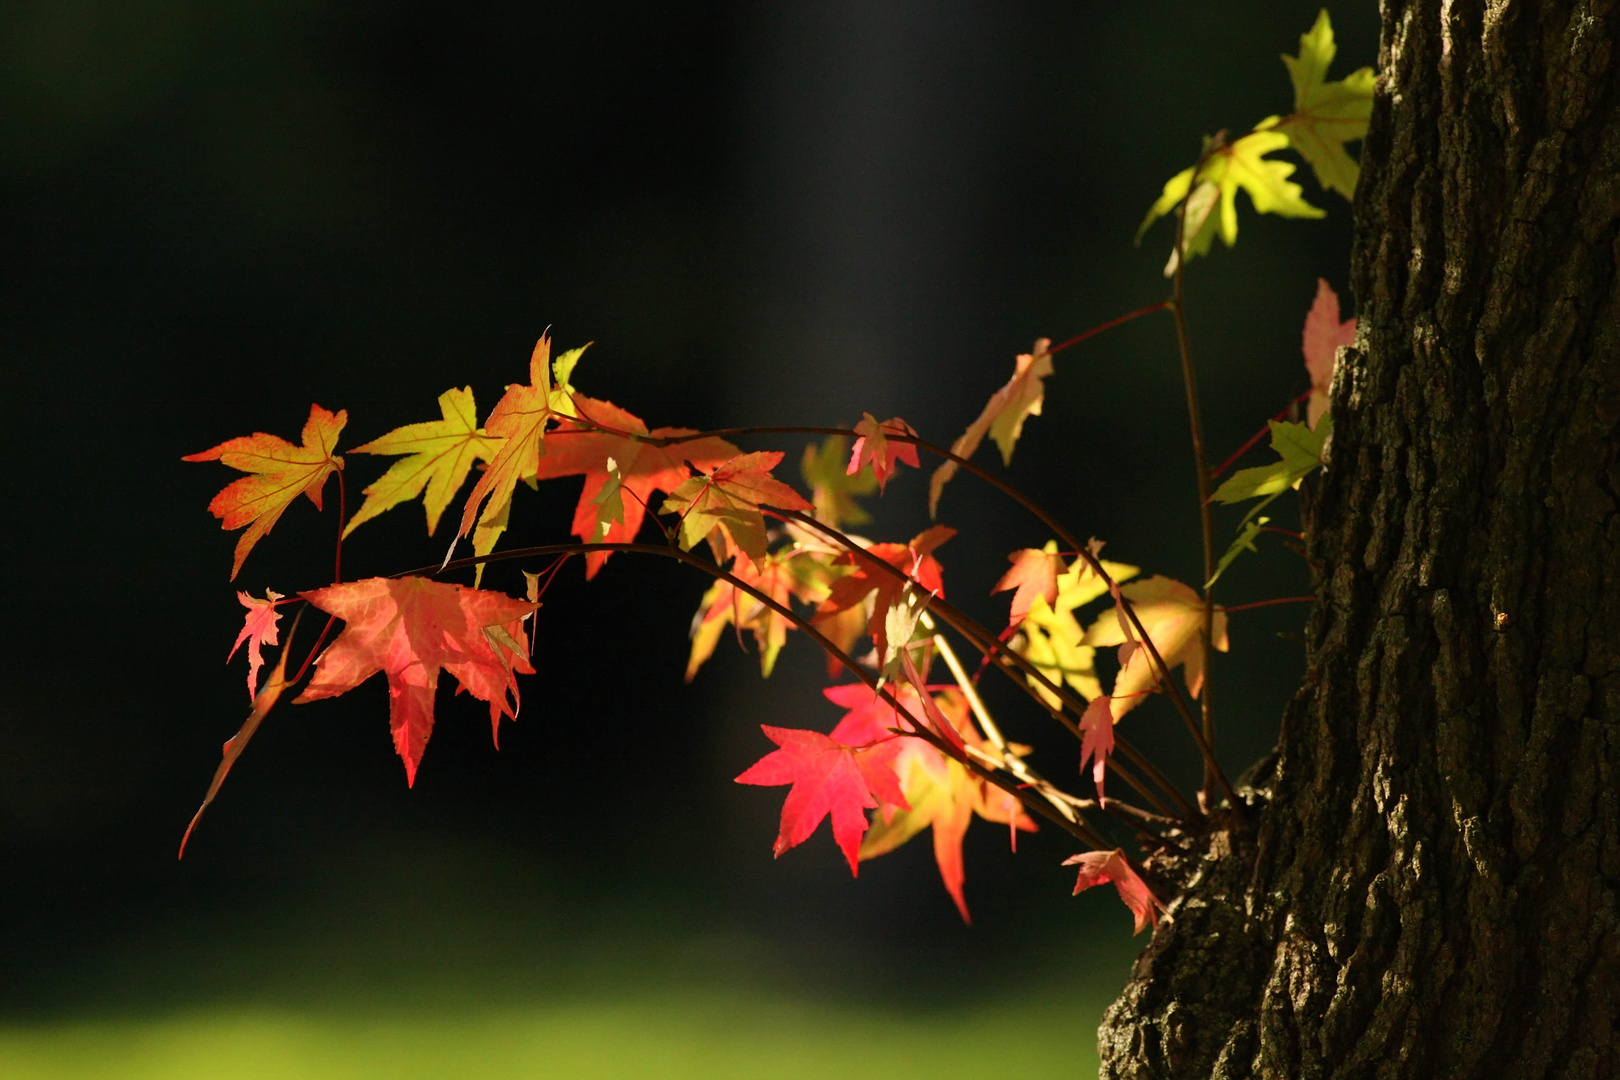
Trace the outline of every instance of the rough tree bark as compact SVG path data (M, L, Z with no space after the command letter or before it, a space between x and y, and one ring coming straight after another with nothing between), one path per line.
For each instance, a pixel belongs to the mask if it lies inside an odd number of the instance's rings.
M1319 600L1309 623L1307 676L1284 717L1278 749L1245 793L1251 803L1184 860L1176 919L1156 933L1099 1033L1106 1078L1609 1078L1620 1076L1620 416L1620 18L1614 0L1384 0L1377 103L1362 157L1352 274L1361 336L1342 356L1332 402L1336 428L1309 538Z

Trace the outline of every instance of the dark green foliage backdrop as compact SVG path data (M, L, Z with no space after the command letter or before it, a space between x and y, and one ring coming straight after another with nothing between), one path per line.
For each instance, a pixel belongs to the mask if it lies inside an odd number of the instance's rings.
M6 1008L45 1010L235 993L297 966L305 983L375 977L418 956L491 977L584 941L677 940L720 930L791 958L806 990L847 989L852 969L878 986L938 992L937 972L971 962L975 986L1008 981L1031 954L1067 966L1087 934L1122 936L1127 916L1101 897L1069 901L1057 836L1035 839L1013 860L993 828L970 835L968 891L981 927L959 927L922 844L869 866L853 883L824 836L773 865L768 853L781 793L728 783L767 747L755 724L826 725L834 715L816 696L819 661L796 641L772 683L727 649L690 690L680 684L687 621L703 583L668 566L616 562L588 591L571 570L540 616L541 656L524 715L494 754L477 708L449 699L414 792L389 748L381 683L338 702L281 711L265 726L179 866L173 847L245 705L240 670L221 663L240 616L226 581L231 543L203 508L228 474L178 457L252 429L294 435L311 401L351 411L347 445L428 415L440 390L470 382L486 410L548 324L564 345L595 339L578 381L659 424L831 423L898 413L941 442L959 432L1037 334L1060 338L1162 296L1163 230L1139 253L1129 238L1160 183L1197 153L1199 135L1287 109L1289 83L1278 59L1315 16L1313 4L831 3L764 11L749 5L78 2L0 10L0 353L6 547L0 570L0 985ZM1197 567L1193 488L1169 325L1149 320L1067 353L1019 452L1016 477L1116 557L1192 581ZM1214 454L1224 456L1302 385L1297 335L1318 274L1344 288L1349 213L1306 181L1326 223L1243 220L1241 246L1194 267L1190 308ZM1264 751L1297 672L1297 609L1242 615L1219 690L1234 772ZM952 596L983 612L1007 550L1046 539L1005 505L958 479L942 517L972 530L944 551ZM250 557L239 586L287 591L322 584L331 524L304 504ZM432 561L417 509L404 509L358 531L345 556L353 576ZM1245 567L1230 577L1230 602L1300 591L1304 576L1273 548L1270 568ZM517 528L561 537L573 493L520 495ZM1343 71L1372 59L1375 12L1335 9ZM906 476L882 506L881 528L907 536L923 523L922 482ZM1011 720L1060 777L1071 748L1029 721ZM380 470L352 457L351 494Z

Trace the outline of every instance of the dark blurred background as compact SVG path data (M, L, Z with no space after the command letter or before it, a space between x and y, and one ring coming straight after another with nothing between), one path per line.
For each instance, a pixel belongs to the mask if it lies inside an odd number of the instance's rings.
M241 761L180 864L174 848L245 708L241 666L222 663L242 616L227 579L232 542L204 507L234 472L179 457L256 429L295 438L311 401L350 412L344 447L432 415L437 393L470 383L485 414L548 325L562 347L593 340L575 383L660 425L831 424L899 414L939 443L957 435L1039 334L1059 339L1163 297L1168 226L1130 246L1141 213L1207 134L1289 109L1286 52L1316 16L1316 3L830 2L775 5L54 0L0 5L0 348L6 546L0 594L0 1011L23 1020L238 1000L317 1001L329 993L409 994L417 983L473 994L604 984L656 970L673 985L744 967L775 990L819 999L940 1001L1027 985L1032 973L1120 982L1130 953L1128 916L1104 890L1071 900L1067 841L1049 829L1009 854L1001 830L981 824L968 834L969 931L939 886L926 838L849 876L825 830L775 863L769 855L783 790L734 786L730 779L768 749L758 723L827 728L838 714L819 697L820 657L794 640L770 682L728 641L691 687L682 684L687 624L705 582L668 565L617 559L588 588L572 567L548 596L523 716L493 751L481 705L441 693L438 726L413 791L390 747L381 679L337 701L277 710ZM1029 421L1010 476L1116 558L1196 583L1195 499L1172 328L1161 315L1060 354L1043 416ZM1319 275L1344 290L1350 213L1300 172L1322 223L1242 217L1240 245L1192 265L1188 305L1213 457L1223 458L1305 385L1298 336ZM1235 775L1266 750L1300 669L1301 605L1234 614L1231 652L1216 672L1224 759ZM952 598L990 620L1006 614L987 594L1011 549L1047 540L1037 524L963 477L946 492L941 519L964 530L942 553ZM333 520L300 501L250 557L235 588L288 592L324 584ZM349 576L389 572L439 557L413 505L358 530L345 550ZM1225 579L1228 604L1306 591L1299 562L1275 543ZM577 482L517 497L515 536L563 539ZM1003 692L991 698L1051 775L1072 776L1074 748ZM926 524L923 478L905 474L883 501L871 533L900 540ZM1376 11L1336 6L1340 74L1374 60ZM1195 776L1168 709L1155 704L1129 720L1181 778ZM383 460L352 456L351 491L381 472ZM774 444L789 480L806 439ZM1082 1022L1054 1038L1090 1045Z

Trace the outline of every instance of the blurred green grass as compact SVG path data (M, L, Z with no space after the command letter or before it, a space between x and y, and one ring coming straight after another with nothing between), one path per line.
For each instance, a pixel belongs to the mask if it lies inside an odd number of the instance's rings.
M387 1077L391 1080L434 1077L703 1078L950 1078L1026 1072L1070 1076L1095 1076L1094 1029L1109 996L1106 991L1079 995L1054 986L1053 993L925 1011L825 1005L735 989L672 989L592 1002L541 1001L474 1008L463 1002L436 1009L382 1010L364 1003L305 1012L278 1007L195 1008L141 1019L86 1020L0 1027L0 1073L12 1080L115 1078L131 1080L286 1080Z

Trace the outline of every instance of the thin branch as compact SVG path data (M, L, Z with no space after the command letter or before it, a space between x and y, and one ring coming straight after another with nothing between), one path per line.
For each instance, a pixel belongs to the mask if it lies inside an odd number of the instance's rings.
M1046 701L1025 679L1015 677L1007 668L1011 665L1046 688L1078 717L1084 716L1087 704L1061 684L1053 681L1035 665L971 618L938 596L931 596L926 604L950 627L963 635L984 656L993 656L996 666L1075 737L1082 738L1077 722ZM797 521L822 533L854 554L901 581L922 588L909 575L861 548L846 534L797 511L769 508L773 516ZM1122 739L1117 741L1121 750L1153 777L1155 782L1185 810L1189 819L1198 816L1198 811L1141 755ZM1188 716L1188 723L1195 742L1199 741L1198 730Z
M1203 621L1200 633L1204 677L1200 697L1203 742L1213 745L1215 735L1212 698L1213 668L1213 595L1209 584L1215 576L1216 556L1211 502L1211 476L1205 452L1196 375L1192 360L1184 308L1185 246L1185 224L1188 201L1195 186L1190 183L1178 206L1172 307L1186 397L1199 500L1200 527L1203 553ZM1220 772L1211 754L1206 756L1201 794L1206 805ZM1235 807L1237 801L1222 776L1219 781ZM1206 149L1193 173L1193 179L1210 151Z
M1316 596L1295 596L1258 601L1224 608L1226 614L1277 605L1292 603L1310 603L1316 600Z
M1045 783L1026 764L1021 757L1013 754L952 647L944 636L936 633L932 640L953 676L956 684L963 694L986 736L1007 763L1002 766L1024 781L1038 786ZM1154 793L1134 777L1116 767L1116 771L1124 781L1165 815L1173 814ZM934 630L932 618L925 612L921 617L927 629ZM1174 820L1171 816L1164 820Z
M1108 330L1136 319L1165 309L1170 306L1170 301L1161 301L1106 322L1064 341L1060 344L1047 350L1047 355L1053 355Z
M553 554L600 551L651 554L683 562L733 586L790 621L884 700L915 729L904 734L927 742L953 758L955 750L921 721L912 714L891 690L808 621L766 593L720 567L676 547L634 543L571 543L533 546L455 560L445 565L445 569L460 569L480 563L518 560ZM1008 792L1031 810L1051 819L1082 842L1103 846L1102 838L1080 819L1071 820L1045 800L1036 797L1012 779L970 760L962 762L972 772ZM437 572L436 566L393 575L397 577Z

